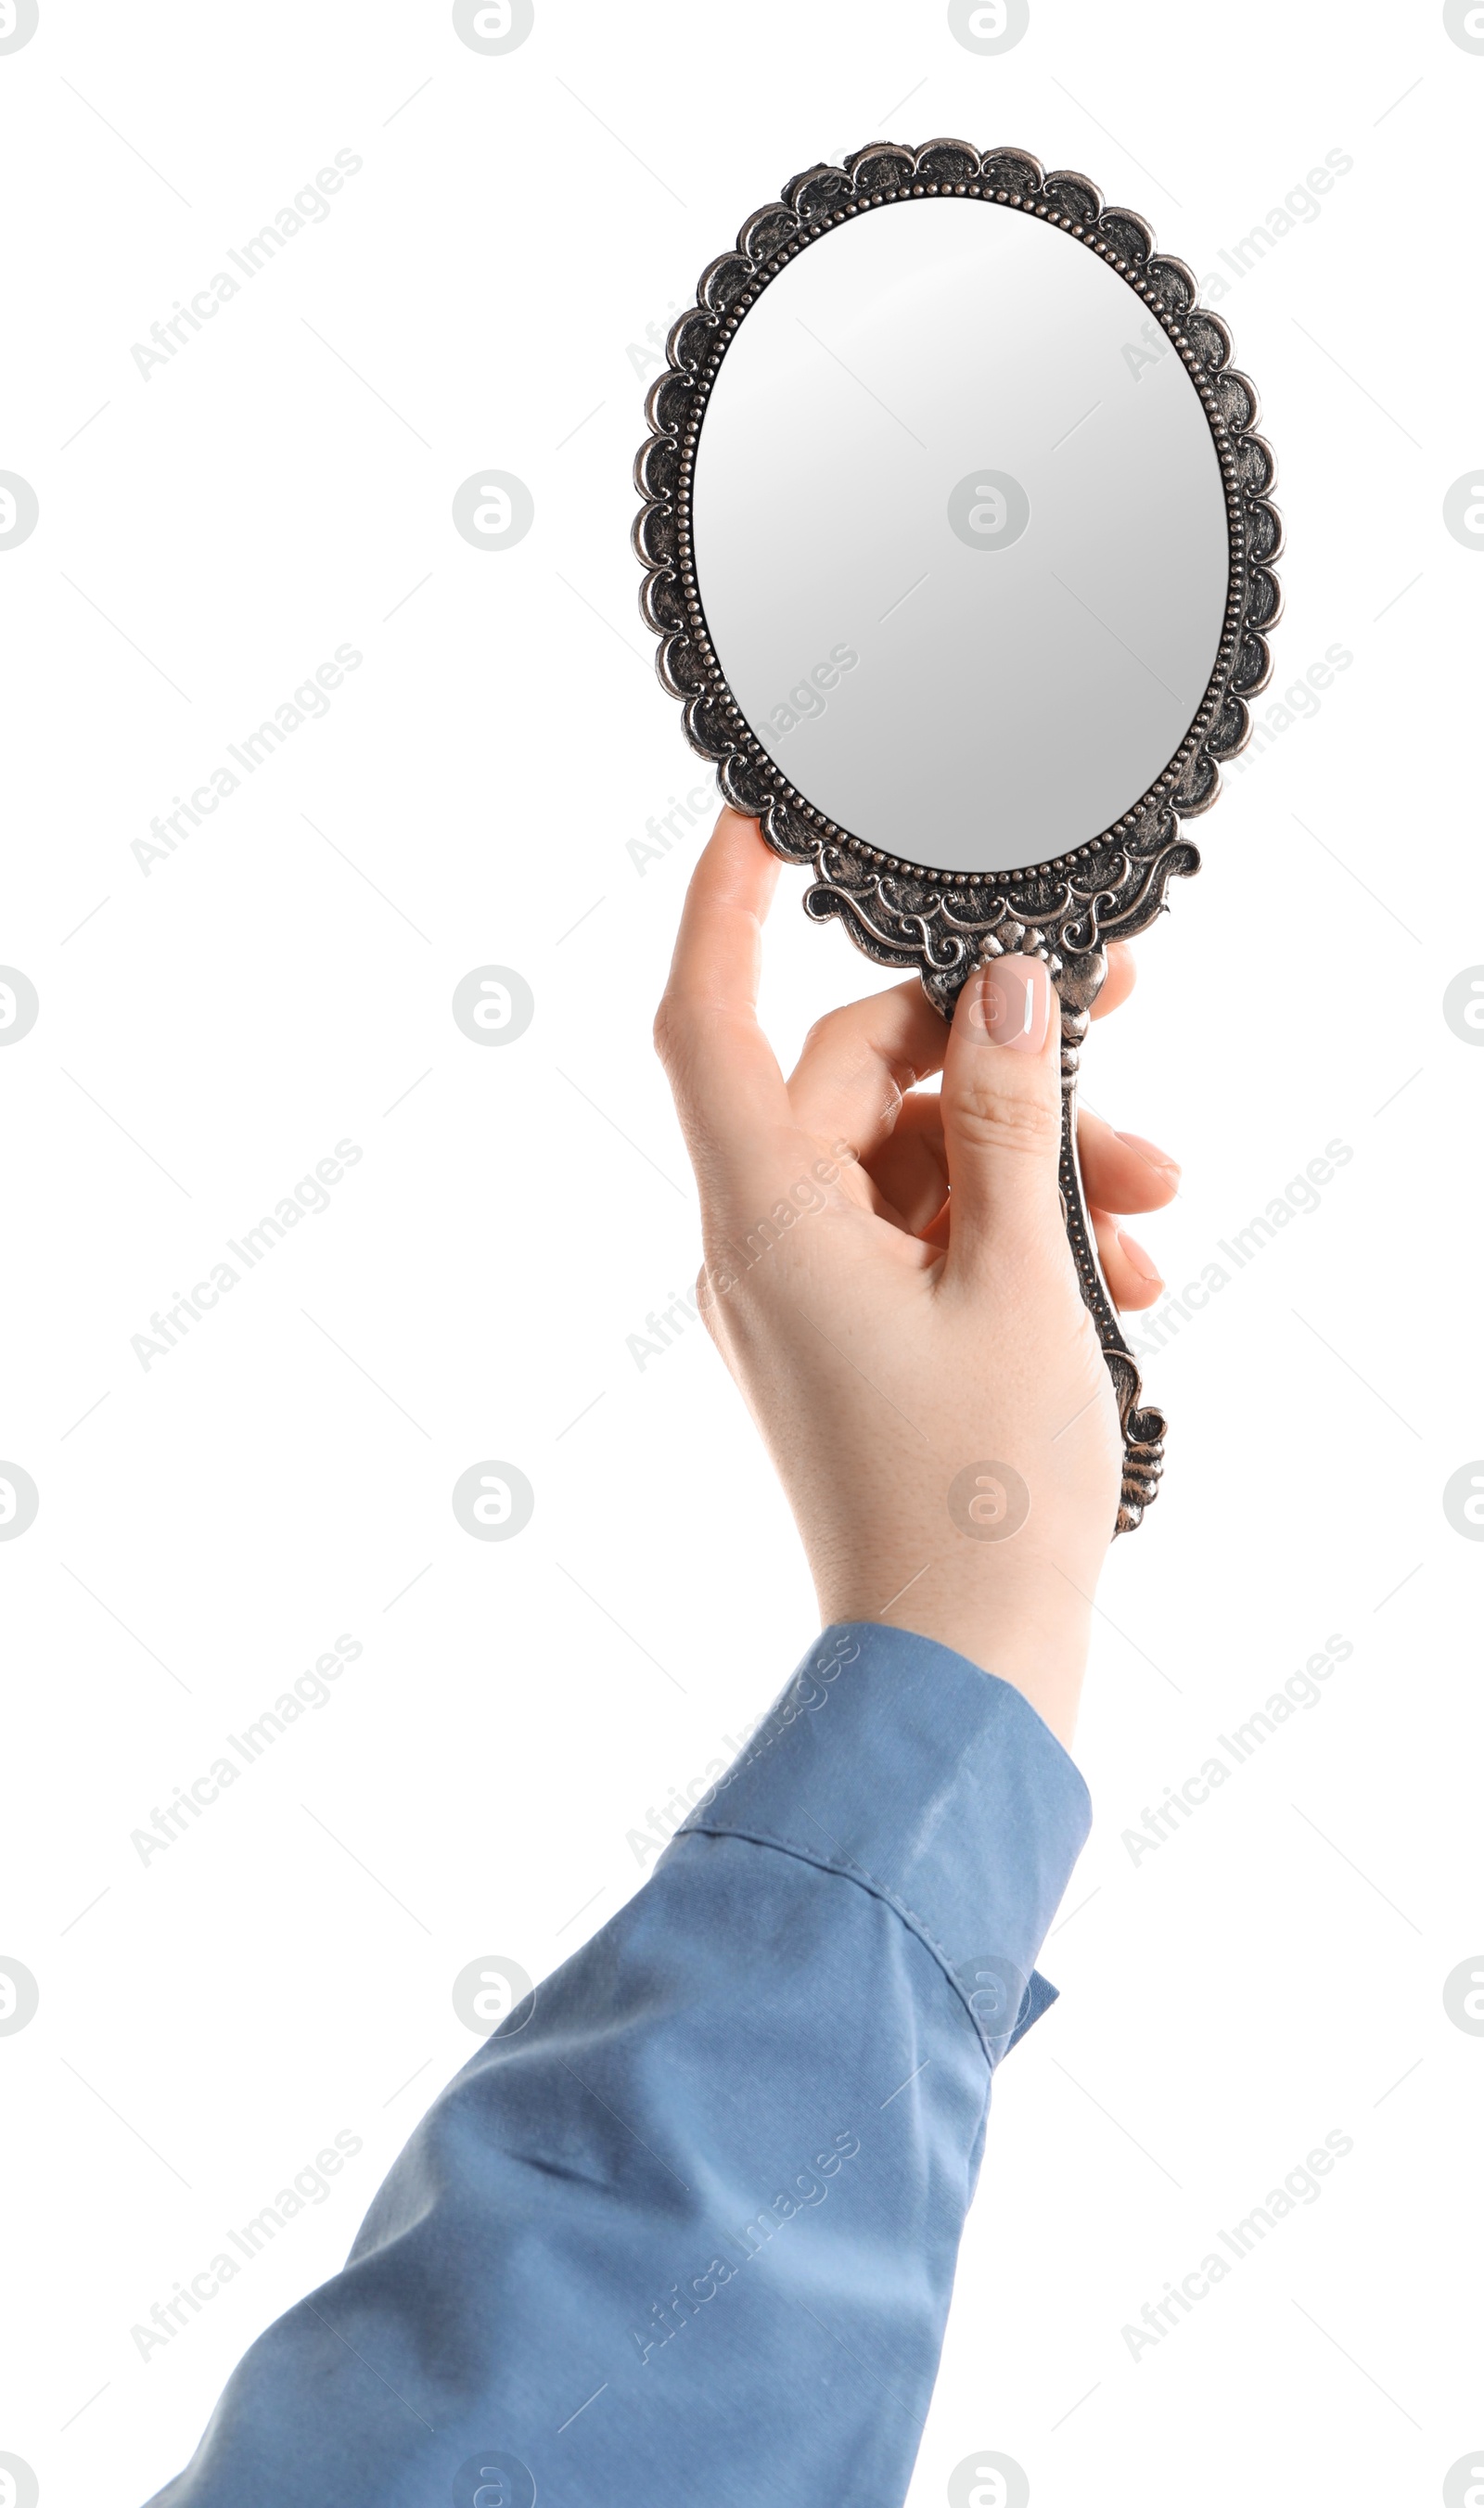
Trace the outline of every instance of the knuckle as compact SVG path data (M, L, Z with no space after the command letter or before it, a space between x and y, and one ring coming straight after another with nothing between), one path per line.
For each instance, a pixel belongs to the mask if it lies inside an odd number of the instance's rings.
M1040 1096L999 1095L989 1098L967 1092L953 1101L950 1119L953 1129L968 1148L987 1152L1007 1152L1045 1156L1060 1138L1060 1107Z
M653 1019L652 1040L655 1052L667 1072L675 1069L682 1060L692 1032L692 1022L681 1000L668 989L660 1000Z
M849 1011L844 1007L837 1007L822 1014L810 1024L804 1038L802 1051L806 1054L831 1052L843 1033L848 1033L851 1025Z

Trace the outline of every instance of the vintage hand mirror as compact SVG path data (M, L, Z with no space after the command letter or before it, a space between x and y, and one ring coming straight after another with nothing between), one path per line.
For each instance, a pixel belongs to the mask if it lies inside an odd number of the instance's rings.
M1223 321L1200 307L1191 271L1156 250L1150 227L1075 172L1048 173L1025 153L939 139L915 150L882 143L798 176L742 226L736 248L711 263L668 339L668 369L649 389L635 537L663 684L684 702L686 736L718 768L721 792L787 861L813 868L805 910L838 918L878 963L913 969L946 1015L972 970L1006 949L1043 956L1062 1005L1062 1199L1079 1275L1116 1387L1126 1444L1119 1531L1136 1527L1162 1470L1164 1417L1147 1406L1099 1267L1077 1166L1074 1096L1078 1058L1112 940L1136 934L1162 910L1169 880L1200 867L1181 823L1215 799L1220 766L1248 737L1247 699L1267 682L1280 523L1267 497L1275 467Z

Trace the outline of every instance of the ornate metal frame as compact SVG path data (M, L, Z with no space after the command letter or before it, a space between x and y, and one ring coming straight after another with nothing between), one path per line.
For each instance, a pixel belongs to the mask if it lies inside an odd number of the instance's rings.
M1126 1449L1118 1531L1134 1529L1154 1495L1163 1463L1164 1415L1140 1403L1141 1384L1098 1264L1075 1150L1075 1089L1081 1045L1106 971L1106 942L1142 931L1165 907L1168 882L1200 869L1200 855L1180 826L1216 799L1221 762L1240 753L1250 733L1247 700L1266 684L1272 668L1266 637L1282 606L1271 563L1282 546L1281 521L1266 496L1276 474L1271 449L1255 431L1256 390L1230 363L1232 340L1223 320L1198 304L1196 278L1180 260L1157 253L1152 229L1076 171L1048 172L1026 152L940 138L915 149L882 142L797 176L742 225L735 249L711 262L667 341L667 371L651 385L646 410L651 431L635 461L635 482L644 502L632 535L645 576L640 605L659 643L660 682L683 703L686 738L715 764L724 800L760 821L767 843L786 860L815 870L803 906L816 920L838 916L861 950L879 963L918 969L925 990L946 1017L972 970L1007 949L1042 956L1062 1003L1062 1198L1078 1276L1115 1383ZM783 774L742 717L710 642L696 581L690 527L690 481L703 412L731 338L761 291L801 250L853 216L943 194L1044 219L1103 259L1164 330L1191 375L1210 426L1225 486L1230 551L1229 594L1217 659L1201 706L1172 759L1132 808L1089 843L1031 868L996 873L940 871L880 852L827 818Z

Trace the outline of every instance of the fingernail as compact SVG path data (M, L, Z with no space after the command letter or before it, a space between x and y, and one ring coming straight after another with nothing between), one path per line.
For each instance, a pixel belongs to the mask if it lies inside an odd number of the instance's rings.
M1051 986L1046 967L1040 959L1007 954L991 962L983 975L975 1023L982 1028L988 1040L1011 1051L1038 1054L1046 1041L1051 1015Z
M1145 1249L1130 1236L1120 1231L1116 1235L1119 1246L1133 1271L1141 1279L1159 1286L1164 1286L1163 1276Z
M1115 1136L1132 1149L1153 1166L1177 1175L1181 1173L1179 1162L1146 1138L1128 1131L1118 1131Z

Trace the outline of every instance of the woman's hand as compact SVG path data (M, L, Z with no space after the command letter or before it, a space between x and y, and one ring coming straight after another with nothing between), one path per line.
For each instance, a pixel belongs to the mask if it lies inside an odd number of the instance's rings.
M914 979L833 1012L815 1025L787 1085L755 1017L762 927L780 868L752 820L724 810L694 873L656 1030L702 1198L705 1257L699 1291L707 1324L761 1428L800 1528L824 1621L883 1620L938 1639L1020 1688L1063 1742L1070 1740L1084 1667L1091 1601L1117 1516L1123 1449L1111 1381L1076 1280L1058 1199L1059 1016L1044 966L1008 955L965 987L950 1030ZM1153 1266L1106 1213L1158 1208L1175 1195L1179 1169L1159 1151L1084 1114L1079 1145L1106 1279L1121 1307L1150 1305L1162 1286ZM1129 953L1114 947L1099 1012L1132 988ZM942 1069L942 1096L917 1086Z

